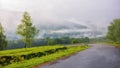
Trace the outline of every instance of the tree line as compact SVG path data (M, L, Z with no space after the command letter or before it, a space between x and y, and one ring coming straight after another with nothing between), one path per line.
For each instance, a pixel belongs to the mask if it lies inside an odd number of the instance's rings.
M71 44L83 43L83 44L91 42L89 41L91 40L87 37L81 38L72 38L68 37L54 38L47 37L42 39L41 38L39 39L34 39L34 40L31 47L41 46L48 45L48 46L51 45L60 45L58 44L62 45L60 44L64 45ZM8 47L7 45L6 49L13 49L20 48L24 48L24 42L23 44L22 40L10 40L8 43Z

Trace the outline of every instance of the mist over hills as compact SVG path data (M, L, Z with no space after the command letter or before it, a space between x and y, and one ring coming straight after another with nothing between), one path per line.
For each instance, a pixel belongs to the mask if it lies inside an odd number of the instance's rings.
M53 24L41 25L36 26L39 31L40 29L40 31L37 37L35 38L46 38L44 37L58 38L66 36L78 38L79 37L92 37L103 36L106 34L102 31L98 30L85 26L78 24L80 25L73 23L71 27L71 25L67 25L63 24L64 25L60 24L62 25ZM6 32L6 34L9 39L19 39L18 35L15 34L15 31L10 31Z
M37 29L41 31L40 32L36 38L41 38L48 37L57 38L65 36L74 37L92 37L101 36L105 35L105 31L103 31L102 28L96 27L93 23L78 21L73 21L72 19L70 20L64 20L60 21L62 20L54 21L36 21L34 17L33 19L33 24L36 25ZM19 38L18 34L17 36L15 32L17 28L18 27L16 26L22 22L20 22L22 17L23 12L12 11L0 10L0 20L2 24L5 29L5 33L6 33L8 39L19 39ZM105 30L105 28L103 29Z
M33 23L40 31L39 35L36 38L52 37L70 36L71 37L87 37L85 36L92 37L101 36L105 35L107 31L107 27L114 19L119 18L120 18L120 0L96 0L92 1L88 0L52 0L23 0L25 1L17 0L12 0L14 1L6 0L0 0L0 23L1 21L3 26L4 26L6 34L8 39L15 39L19 38L18 35L15 34L16 28L17 30L17 25L20 24L23 12L26 11L29 13L33 20Z

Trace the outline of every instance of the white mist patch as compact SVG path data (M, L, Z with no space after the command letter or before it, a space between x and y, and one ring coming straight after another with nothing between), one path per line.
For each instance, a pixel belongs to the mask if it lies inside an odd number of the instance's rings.
M92 30L90 29L67 29L69 30L65 29L61 29L63 30L52 31L49 33L65 33L78 32L92 32Z

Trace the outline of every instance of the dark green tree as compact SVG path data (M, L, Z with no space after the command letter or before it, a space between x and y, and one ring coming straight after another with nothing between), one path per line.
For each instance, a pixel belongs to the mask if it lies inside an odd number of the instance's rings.
M7 46L7 42L6 37L4 34L4 30L0 22L0 50L2 50Z
M112 21L114 22L111 22L110 26L108 26L107 38L112 41L115 42L120 43L120 19L116 19L114 20Z
M18 25L17 32L17 34L21 35L22 39L23 43L24 41L25 47L26 48L27 47L31 47L32 45L32 41L33 43L34 38L38 33L38 31L34 25L33 27L32 21L30 15L26 12L25 12L21 21L22 21L22 23Z

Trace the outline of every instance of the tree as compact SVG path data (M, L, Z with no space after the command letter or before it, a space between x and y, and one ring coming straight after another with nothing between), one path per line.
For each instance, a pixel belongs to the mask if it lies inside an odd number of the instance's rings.
M23 43L24 41L25 47L25 48L30 47L31 47L33 41L36 34L37 36L38 32L38 31L34 25L33 27L32 21L30 16L26 11L23 15L23 17L21 21L22 23L18 25L17 32L17 34L21 35L22 39Z
M84 40L85 43L89 43L89 38L87 37L85 37Z
M4 30L0 22L0 50L2 50L7 46L7 42L6 37L4 34Z
M116 19L114 20L112 21L114 22L111 22L110 26L108 26L107 38L112 41L115 42L120 43L120 19Z

